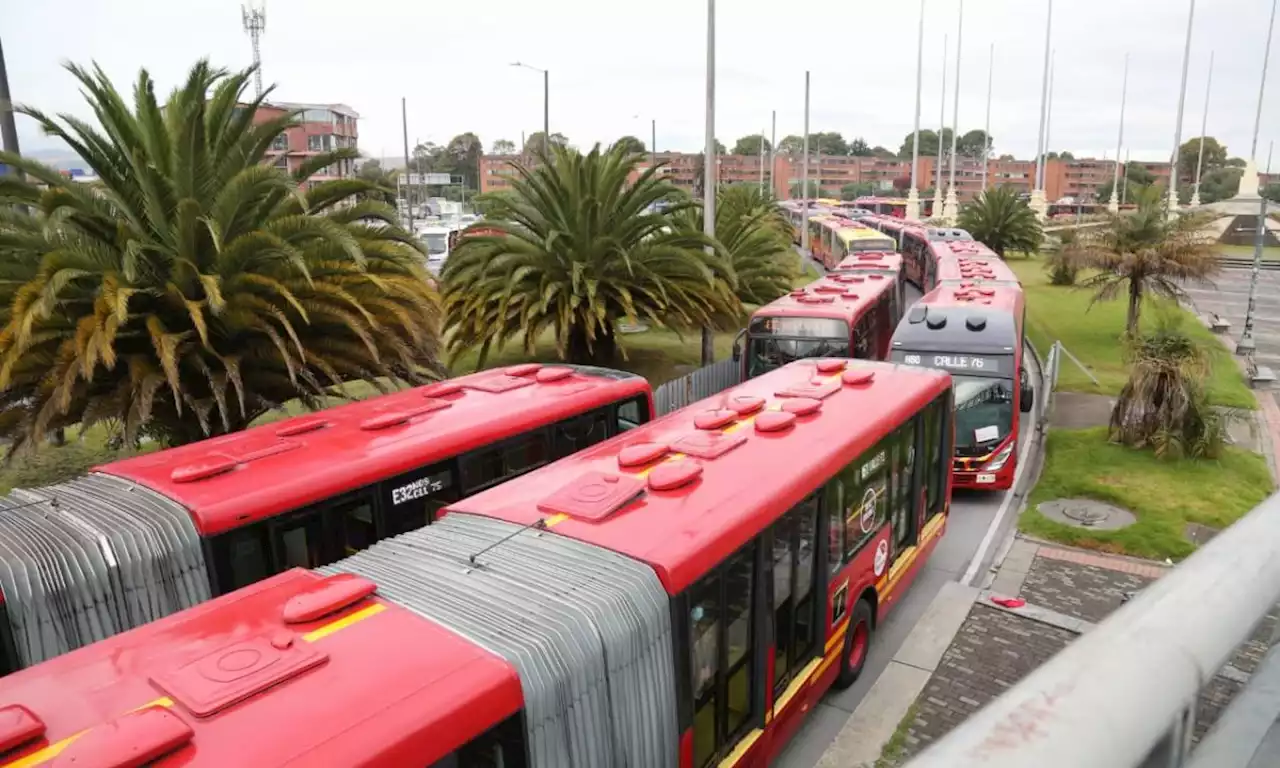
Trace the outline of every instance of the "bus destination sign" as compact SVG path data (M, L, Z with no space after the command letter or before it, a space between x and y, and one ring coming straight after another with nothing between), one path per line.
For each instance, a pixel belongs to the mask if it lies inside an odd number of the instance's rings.
M920 353L895 351L892 356L892 362L908 365L941 369L952 373L991 376L1012 376L1012 358L1008 356L984 356L947 353Z

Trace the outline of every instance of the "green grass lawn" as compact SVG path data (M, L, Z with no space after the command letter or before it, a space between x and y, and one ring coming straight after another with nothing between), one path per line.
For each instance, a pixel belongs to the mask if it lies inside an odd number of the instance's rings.
M1047 435L1045 467L1019 522L1020 530L1030 535L1075 546L1147 558L1181 560L1195 549L1184 534L1187 523L1197 523L1218 529L1225 528L1263 500L1274 488L1265 458L1248 451L1229 447L1219 460L1161 461L1148 451L1138 451L1108 442L1106 427L1081 430L1053 430ZM1069 526L1049 520L1035 509L1040 502L1063 498L1091 498L1109 502L1135 513L1138 522L1118 531L1095 531Z
M1060 368L1058 390L1117 395L1127 379L1127 370L1122 360L1120 341L1125 322L1126 304L1121 301L1099 302L1090 307L1091 292L1080 288L1049 285L1042 259L1026 258L1008 261L1022 282L1027 298L1027 333L1041 354L1045 355L1054 341L1061 341L1065 348L1090 369L1100 386L1095 383L1069 359L1064 359ZM1254 410L1256 402L1230 352L1189 312L1169 301L1149 300L1143 310L1143 327L1153 327L1161 317L1177 320L1189 336L1202 343L1212 356L1213 368L1209 383L1209 394L1216 404Z
M1217 247L1221 255L1231 257L1242 258L1252 258L1256 249L1251 245L1235 245L1219 244ZM1280 260L1280 247L1264 247L1263 255L1263 259L1269 261Z

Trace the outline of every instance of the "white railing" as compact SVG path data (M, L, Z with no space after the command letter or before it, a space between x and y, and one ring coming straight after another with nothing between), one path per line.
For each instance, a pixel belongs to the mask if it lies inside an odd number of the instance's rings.
M741 382L741 362L729 358L695 370L679 378L666 382L654 391L655 407L657 414L661 416L715 394Z
M1273 495L1119 609L908 764L910 768L1082 768L1170 767L1183 765L1189 753L1199 693L1280 599L1280 496Z

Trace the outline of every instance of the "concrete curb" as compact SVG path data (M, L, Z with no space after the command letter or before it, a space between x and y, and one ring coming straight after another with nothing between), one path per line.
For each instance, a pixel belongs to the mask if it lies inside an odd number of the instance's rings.
M848 768L873 765L940 663L945 652L967 617L981 591L955 582L948 582L943 586L894 657L869 690L818 762L817 768Z

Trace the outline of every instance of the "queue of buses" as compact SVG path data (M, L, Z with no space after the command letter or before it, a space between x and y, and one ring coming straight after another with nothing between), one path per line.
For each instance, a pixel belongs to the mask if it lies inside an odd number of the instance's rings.
M744 383L655 419L652 393L644 379L602 368L527 364L481 372L102 466L77 479L0 498L0 762L0 766L505 766L765 766L775 758L828 689L849 686L861 671L876 628L900 599L945 531L953 487L1008 488L1015 468L1020 413L1030 410L1032 392L1022 358L1023 299L1016 278L998 258L963 234L869 213L847 221L869 235L815 221L830 258L828 275L757 310L733 347ZM925 295L908 307L908 281Z

